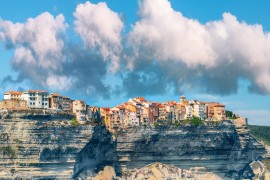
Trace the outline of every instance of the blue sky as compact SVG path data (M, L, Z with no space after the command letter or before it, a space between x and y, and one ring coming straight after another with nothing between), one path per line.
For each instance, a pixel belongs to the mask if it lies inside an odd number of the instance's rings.
M92 82L85 88L88 93L83 90L83 84L70 89L59 89L40 84L33 80L33 78L24 71L20 70L20 66L16 66L13 60L16 47L24 46L24 44L17 45L15 42L12 48L5 48L8 43L0 38L0 82L2 81L1 93L7 90L13 89L43 88L52 91L58 91L62 93L78 99L85 99L90 105L109 106L113 106L127 100L129 96L144 96L148 99L154 101L178 100L182 92L190 99L196 99L206 101L219 101L226 104L227 108L249 118L251 124L263 124L270 125L270 108L269 104L270 96L268 90L263 89L263 93L260 91L248 91L249 85L254 84L260 88L258 77L252 72L240 69L245 75L237 74L237 88L230 91L223 92L209 90L212 86L201 88L200 85L193 82L190 88L189 79L185 80L185 84L177 85L177 88L166 82L164 86L165 91L159 90L152 94L139 91L136 93L129 93L134 87L116 89L115 87L122 86L122 77L128 74L124 68L114 73L108 71L102 75L101 82ZM227 12L235 16L240 24L244 22L249 25L260 24L265 34L270 31L270 2L265 0L260 1L242 0L220 0L218 1L206 0L199 1L195 0L170 0L171 8L176 12L181 12L185 18L198 21L202 26L210 22L223 20L223 13ZM19 0L11 0L7 1L0 1L0 19L14 23L24 23L30 18L35 18L44 12L48 12L54 17L62 13L68 26L65 28L64 39L65 44L75 44L81 47L87 39L83 39L82 35L74 30L75 22L74 13L78 5L87 2L82 0L70 1L51 0L43 1L27 0L23 2ZM122 44L125 44L126 39L131 31L135 31L134 24L144 18L148 18L139 13L138 1L114 0L101 1L95 0L91 0L90 4L95 4L105 1L110 11L117 13L124 26L121 32L122 40ZM173 85L182 78L174 79L167 73L171 70L160 73L157 69L165 66L164 61L160 61L161 65L158 67L149 68L159 76L166 76L165 81L169 80ZM26 74L21 82L15 83L8 82L3 84L4 80L8 75L15 80L20 73L23 75ZM110 92L105 95L98 93L102 90L98 89L102 83L106 86L110 86L114 93ZM137 67L132 72L136 73L139 72L146 73L145 69L139 66L142 57L139 57ZM144 3L148 0L141 1L142 5L145 9L150 8ZM225 84L221 81L213 85L217 86L222 86ZM104 66L110 66L110 62L104 61ZM181 87L181 92L175 93L175 89ZM262 63L270 64L270 61L262 61ZM160 58L153 54L153 58ZM128 77L128 81L135 80ZM101 48L98 45L94 50ZM215 75L216 71L214 71L211 77ZM198 67L195 72L200 72ZM119 64L125 66L125 62ZM151 66L151 64L145 64L145 66ZM74 78L82 78L81 75ZM194 71L193 67L189 73ZM51 72L45 74L50 76ZM93 77L90 75L85 79ZM163 86L161 79L160 86ZM85 47L83 51L90 47ZM196 82L201 80L199 77ZM157 87L155 86L145 88L150 88ZM136 33L140 35L141 31ZM87 77L87 74L81 74ZM209 78L207 75L206 82ZM156 25L154 21L152 25ZM170 64L170 61L165 62Z

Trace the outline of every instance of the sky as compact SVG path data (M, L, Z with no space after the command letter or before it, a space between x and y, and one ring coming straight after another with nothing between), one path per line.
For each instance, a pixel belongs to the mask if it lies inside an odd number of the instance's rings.
M84 99L88 104L101 106L111 107L126 101L132 97L143 96L152 101L179 100L180 95L185 95L189 99L195 99L203 101L217 101L225 104L226 108L248 118L250 124L270 125L270 108L269 104L270 96L270 2L266 0L257 1L249 0L200 0L138 0L128 1L124 0L88 1L76 0L72 1L50 0L43 1L29 0L0 1L0 93L11 90L43 89L52 92L58 92L76 99Z

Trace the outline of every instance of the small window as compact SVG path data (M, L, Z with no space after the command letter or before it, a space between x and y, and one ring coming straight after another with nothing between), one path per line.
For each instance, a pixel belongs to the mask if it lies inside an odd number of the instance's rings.
M32 105L32 102L30 102L30 105Z

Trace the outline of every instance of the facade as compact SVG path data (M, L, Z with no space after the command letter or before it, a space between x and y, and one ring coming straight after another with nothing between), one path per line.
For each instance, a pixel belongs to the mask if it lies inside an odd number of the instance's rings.
M23 93L22 92L14 91L11 91L4 93L4 100L22 100L22 95Z
M86 113L87 115L87 107L86 103L82 100L76 100L74 101L73 102L73 113L76 115L76 119L79 121L85 121L87 116Z
M52 109L56 110L60 110L62 109L61 105L62 97L60 94L55 93L51 93L49 96L49 108Z
M193 115L200 118L201 120L205 120L206 118L206 107L204 103L196 102L195 102L193 110Z
M47 91L37 90L28 90L30 91L23 92L22 96L21 94L22 99L26 101L29 108L38 109L49 109L49 100L48 93Z
M110 129L110 108L106 107L102 107L104 108L100 108L100 114L102 122L106 125L107 129Z
M159 107L160 103L151 103L149 109L149 122L150 124L154 124L154 123L157 119L159 116Z
M220 121L224 120L226 118L225 115L225 106L221 104L216 104L218 105L214 105L214 116L215 120Z
M186 113L185 115L185 119L189 119L193 117L193 107L189 104L187 105L185 105L185 109Z
M62 102L61 103L62 109L63 111L72 112L73 105L73 101L68 97L64 96L62 98Z
M176 120L180 121L185 119L186 114L186 110L185 106L181 104L177 104L176 107Z
M111 109L112 114L111 112L110 122L110 126L112 130L116 130L120 128L121 127L121 123L120 114L119 108L115 108L117 107Z
M69 112L73 111L72 110L72 105L73 107L72 101L69 97L63 96L62 96L59 94L55 93L51 93L49 96L49 108L55 110L61 110Z

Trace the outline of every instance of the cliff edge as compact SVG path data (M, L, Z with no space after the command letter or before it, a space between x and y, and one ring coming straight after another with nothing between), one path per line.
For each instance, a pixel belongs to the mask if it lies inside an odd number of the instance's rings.
M102 135L95 140L95 144L91 143L84 147L77 157L74 172L74 178L80 178L84 179L88 177L92 177L107 165L115 167L118 165L121 168L116 170L117 174L123 176L126 174L131 173L148 165L157 162L164 164L175 166L183 170L188 170L193 168L200 169L200 172L211 172L224 175L224 176L237 179L246 178L250 178L255 175L246 172L246 168L250 162L260 159L265 152L264 146L259 143L250 135L249 130L245 127L236 129L234 125L228 122L219 124L215 126L191 126L169 127L161 127L153 128L149 127L129 128L117 133L114 140L110 133L106 132L106 136ZM96 137L101 132L105 132L98 127ZM107 163L103 160L106 157L111 160ZM106 146L99 145L106 143ZM102 162L102 168L99 163Z

